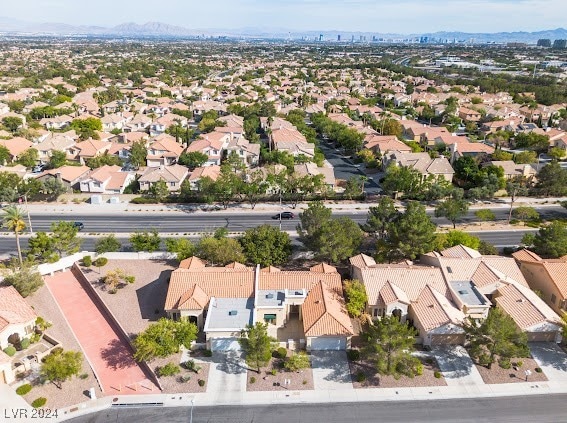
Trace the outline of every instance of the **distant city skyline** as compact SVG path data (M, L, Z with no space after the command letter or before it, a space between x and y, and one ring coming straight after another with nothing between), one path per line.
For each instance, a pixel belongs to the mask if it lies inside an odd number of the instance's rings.
M159 2L144 0L98 0L94 3L74 0L31 0L24 2L6 2L0 11L0 16L31 22L54 22L75 25L91 25L109 27L126 22L144 23L151 21L198 29L227 29L256 28L265 31L289 30L298 32L311 30L328 31L391 33L405 34L444 31L480 32L525 31L536 31L566 26L565 13L565 0L339 0L290 0L282 1L260 0L216 0L212 2L199 2L183 0L163 0Z

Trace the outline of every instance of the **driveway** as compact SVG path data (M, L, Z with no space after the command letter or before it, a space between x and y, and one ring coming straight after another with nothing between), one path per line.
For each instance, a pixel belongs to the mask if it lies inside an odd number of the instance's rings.
M529 343L530 350L533 357L550 381L559 382L567 382L567 355L557 344L553 343L537 342L539 343Z
M444 376L448 386L461 386L484 385L482 378L464 347L457 345L446 345L440 346L432 347L431 352L437 360L440 369Z
M215 397L215 403L231 402L240 399L246 391L247 373L247 367L240 353L233 351L215 352L211 358L200 358L200 360L210 362L210 368L208 377L207 392L210 395Z
M336 390L353 389L349 366L345 351L311 351L311 359L314 383L315 390Z

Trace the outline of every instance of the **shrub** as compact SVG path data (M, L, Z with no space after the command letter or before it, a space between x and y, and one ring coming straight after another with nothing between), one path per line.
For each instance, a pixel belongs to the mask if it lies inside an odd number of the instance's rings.
M537 367L534 369L536 373L542 373L542 369L538 367Z
M190 382L191 376L189 375L183 375L178 378L179 382L183 383L187 383L189 380Z
M366 375L361 371L359 371L356 375L355 377L356 381L360 383L365 381L366 379Z
M135 281L135 276L131 275L126 275L124 278L125 282L127 282L129 284L133 284Z
M360 358L360 350L350 349L347 352L347 358L351 361L358 361Z
M203 353L204 357L212 357L212 351L207 349L208 350L204 350Z
M270 372L271 375L276 376L277 374L277 369L272 369Z
M21 345L20 343L22 349L25 349L29 347L30 345L30 339L28 338L24 338L23 340L22 338Z
M194 372L198 374L201 369L201 366L197 365L194 360L189 360L182 363L182 366L186 368L186 369Z
M277 349L277 354L279 358L284 359L285 359L287 355L287 350L285 349L287 348L281 347Z
M442 376L441 372L437 371L434 372L434 377L438 379L442 377Z
M39 408L45 405L47 401L48 400L44 397L40 397L36 399L31 403L31 404L33 408Z
M24 395L28 393L32 390L32 385L29 384L25 384L20 386L16 389L16 393L19 395Z
M163 366L156 369L156 373L159 377L163 377L172 376L178 374L180 371L180 367L172 362L170 362Z
M501 368L506 369L510 369L511 367L511 363L509 359L507 358L501 358L498 363Z
M6 347L3 351L10 357L14 356L16 353L16 348L14 346L10 345L11 346Z
M82 373L84 374L79 375L79 378L83 380L88 378L90 376L86 373Z
M136 197L132 199L131 198L130 203L135 204L157 204L158 202L156 199L147 197Z
M422 363L418 363L415 368L415 373L418 377L419 376L423 375L423 365Z
M307 380L304 379L302 382L303 385L306 385L308 383Z
M201 387L205 386L205 380L201 379L198 380L198 385Z
M91 256L84 256L82 260L83 266L88 267L90 267L92 264L92 260Z
M38 342L41 338L41 334L35 333L30 337L30 341L32 344Z
M96 267L101 267L105 266L108 262L108 259L104 257L100 257L96 259L94 263Z
M250 381L250 384L254 384L256 382L256 378L253 376L252 376L249 381Z

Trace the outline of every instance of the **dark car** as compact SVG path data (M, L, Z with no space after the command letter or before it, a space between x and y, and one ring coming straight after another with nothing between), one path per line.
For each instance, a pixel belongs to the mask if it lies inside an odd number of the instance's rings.
M276 214L277 215L272 216L272 219L292 219L296 216L291 212L282 212L280 218L280 213Z
M79 230L77 231L81 231L84 227L84 224L81 222L73 222L73 226Z

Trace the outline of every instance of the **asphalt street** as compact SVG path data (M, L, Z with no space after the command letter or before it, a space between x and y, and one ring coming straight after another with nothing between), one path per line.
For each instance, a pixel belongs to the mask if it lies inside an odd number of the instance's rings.
M481 423L489 422L508 423L532 422L545 423L565 422L565 395L534 395L527 397L483 398L428 401L409 401L307 404L247 406L194 407L192 422L199 423L313 423L319 422L332 423L422 422ZM160 408L109 409L95 414L79 417L68 421L75 423L147 423L152 422L184 423L190 421L190 411L188 407Z

